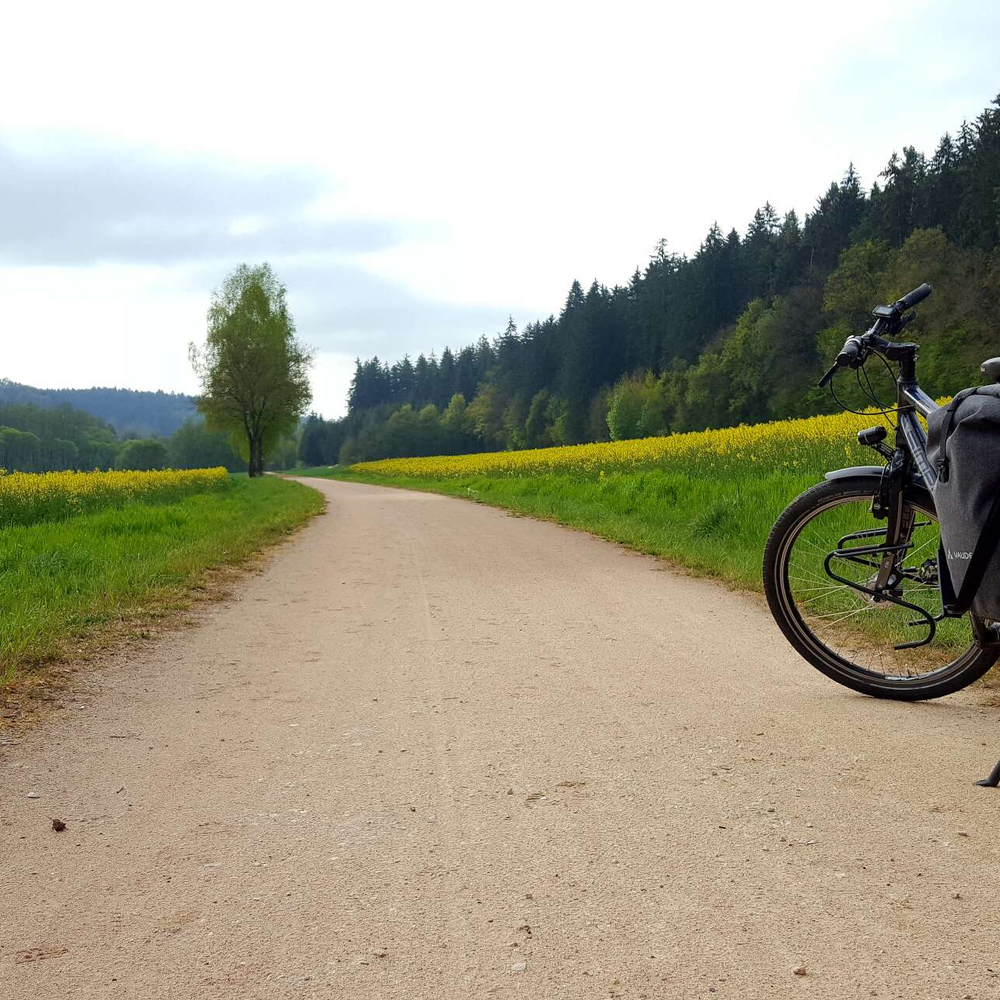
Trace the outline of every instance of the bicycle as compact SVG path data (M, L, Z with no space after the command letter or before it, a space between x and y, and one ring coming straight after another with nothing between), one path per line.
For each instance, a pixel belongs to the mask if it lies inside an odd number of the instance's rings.
M970 614L959 614L941 548L932 491L938 475L927 456L926 435L920 420L938 407L920 387L916 377L917 343L890 341L916 316L912 309L933 292L926 282L894 303L874 309L875 323L862 335L852 335L818 385L827 386L842 368L856 369L860 381L865 363L875 355L896 368L896 406L882 410L897 417L894 447L887 445L888 430L880 424L857 433L858 441L878 452L885 464L838 469L794 500L777 519L764 548L764 590L772 614L788 641L808 662L836 682L868 695L901 700L934 699L962 689L984 675L1000 656L999 624ZM991 359L981 369L992 380L1000 382L1000 359Z

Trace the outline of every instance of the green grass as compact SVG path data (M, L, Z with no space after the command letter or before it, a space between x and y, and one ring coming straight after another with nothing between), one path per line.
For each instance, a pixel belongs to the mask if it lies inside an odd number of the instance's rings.
M207 570L243 562L263 546L277 541L324 507L319 492L271 476L252 481L234 476L231 489L198 494L167 504L135 503L123 508L82 515L60 522L8 528L0 532L0 681L8 682L20 668L54 659L103 634L183 606L184 592L201 583Z
M76 516L125 507L133 503L170 504L197 493L229 489L232 479L223 467L207 469L135 471L114 471L27 473L0 474L0 529L57 521Z

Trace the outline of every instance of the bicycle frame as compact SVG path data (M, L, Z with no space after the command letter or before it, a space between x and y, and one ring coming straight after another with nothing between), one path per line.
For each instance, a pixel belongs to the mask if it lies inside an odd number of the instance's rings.
M912 648L928 644L934 638L936 622L946 617L962 617L953 611L955 594L946 561L940 551L937 558L937 575L943 610L939 616L932 616L892 592L915 525L915 515L905 501L907 492L918 485L931 494L938 476L928 457L926 432L919 418L928 416L939 407L919 386L915 372L917 344L890 344L899 363L896 406L897 420L895 447L892 451L878 444L873 445L887 460L887 465L846 468L827 473L825 478L832 479L863 475L880 477L880 489L873 502L872 514L886 519L883 542L859 548L841 545L827 557L825 569L832 578L864 593L874 600L891 602L918 612L920 618L912 624L928 625L928 634L920 640L896 647ZM866 586L849 581L831 570L834 559L857 559L863 557L880 557L875 578ZM970 619L975 640L982 645L998 645L1000 634L972 613Z
M960 608L968 606L966 594L958 603L940 540L936 558L927 558L923 543L915 548L914 530L936 521L934 495L939 476L927 453L927 435L920 419L932 416L940 408L920 387L916 378L917 344L883 339L896 336L914 317L913 308L933 292L926 282L892 304L874 308L875 323L862 335L849 335L835 361L818 382L820 388L830 384L840 368L860 369L873 352L898 365L895 413L897 417L894 445L884 444L888 434L883 424L858 432L859 443L874 448L884 460L882 465L845 468L826 473L826 480L853 480L842 487L812 489L793 502L777 522L765 550L764 581L771 611L785 635L810 663L835 680L863 693L892 697L939 697L977 679L996 662L1000 638L1000 622L992 622L968 611L974 642L963 654L968 680L959 673L957 686L946 682L941 688L916 686L910 696L887 683L910 680L909 670L904 678L882 674L881 683L862 681L840 668L845 664L864 677L875 673L823 645L797 612L789 611L788 559L798 532L814 515L842 502L871 499L870 515L885 524L843 534L822 563L828 578L856 591L872 604L887 602L918 615L907 625L927 628L924 638L894 646L898 651L925 645L934 638L940 620L961 617ZM916 602L938 590L941 612L935 615ZM1000 357L983 363L982 372L1000 384ZM993 787L1000 785L1000 760L987 778L975 784Z
M900 365L900 373L897 382L897 406L898 416L897 449L900 445L900 435L905 446L928 490L932 490L937 480L937 475L928 458L926 447L926 434L916 415L927 416L939 407L920 387L915 378L915 355Z

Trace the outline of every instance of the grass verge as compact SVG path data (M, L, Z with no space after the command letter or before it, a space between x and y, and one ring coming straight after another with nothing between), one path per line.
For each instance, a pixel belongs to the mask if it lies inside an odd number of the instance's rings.
M81 652L83 644L129 623L141 623L183 607L185 594L203 583L207 571L244 562L266 545L276 542L324 508L323 496L307 487L269 476L255 481L234 477L230 489L193 495L169 504L138 503L58 522L8 528L0 533L0 685L8 684L21 669Z

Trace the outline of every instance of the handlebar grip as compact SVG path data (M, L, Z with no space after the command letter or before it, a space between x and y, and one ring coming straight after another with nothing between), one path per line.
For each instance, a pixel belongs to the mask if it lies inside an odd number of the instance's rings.
M846 340L842 350L837 358L837 365L840 367L846 367L852 364L858 358L860 351L860 342L857 337L852 336Z
M931 286L927 283L923 283L897 301L896 305L904 309L910 309L931 295L933 290Z
M861 353L862 341L856 336L851 336L846 341L834 364L823 376L818 384L820 388L825 387L833 378L839 368L851 366L856 362Z

